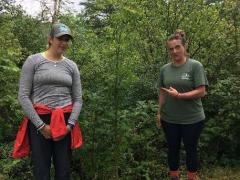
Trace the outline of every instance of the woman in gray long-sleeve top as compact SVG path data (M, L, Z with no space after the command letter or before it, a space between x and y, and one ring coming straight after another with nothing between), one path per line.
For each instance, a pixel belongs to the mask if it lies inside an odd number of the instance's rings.
M50 178L51 157L55 168L55 179L59 180L63 179L66 180L70 179L71 143L71 137L70 133L80 113L82 105L82 93L79 70L76 64L71 60L63 56L63 54L69 46L69 40L73 39L70 29L65 25L61 23L53 24L48 41L49 47L45 52L36 54L29 56L23 65L20 80L19 93L18 98L24 112L30 121L28 130L32 154L33 172L35 179L49 180ZM72 110L69 112L63 114L66 124L66 134L58 138L53 139L52 134L52 130L50 124L52 113L41 115L36 110L36 105L43 105L48 108L53 109L64 110L65 107L71 106Z

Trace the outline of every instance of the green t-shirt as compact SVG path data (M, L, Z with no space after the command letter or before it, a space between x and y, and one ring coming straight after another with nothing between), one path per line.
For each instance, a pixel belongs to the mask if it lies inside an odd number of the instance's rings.
M195 89L200 86L204 85L208 86L208 81L205 74L204 69L201 63L197 61L192 59L188 59L185 64L177 67L172 65L172 62L165 65L160 69L159 88L163 87L167 88L172 87L176 89L180 93L188 92ZM201 100L201 98L189 99L179 99L171 97L166 94L162 108L161 114L161 118L165 121L172 123L181 124L191 124L205 119L205 116Z

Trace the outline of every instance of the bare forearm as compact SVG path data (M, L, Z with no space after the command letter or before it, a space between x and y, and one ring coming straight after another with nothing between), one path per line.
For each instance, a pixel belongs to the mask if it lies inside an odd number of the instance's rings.
M205 86L200 86L198 87L194 90L187 92L183 93L179 93L175 88L171 87L169 89L165 88L161 88L161 91L165 92L168 95L175 98L182 99L190 99L199 98L204 96L206 92L205 90Z
M159 94L159 98L158 102L159 100L159 104L158 113L160 113L161 112L162 106L164 102L164 91L162 90L161 89Z
M204 96L206 92L205 90L205 86L201 86L203 87L200 87L194 90L188 92L182 93L178 93L177 98L180 99L189 99L200 98Z

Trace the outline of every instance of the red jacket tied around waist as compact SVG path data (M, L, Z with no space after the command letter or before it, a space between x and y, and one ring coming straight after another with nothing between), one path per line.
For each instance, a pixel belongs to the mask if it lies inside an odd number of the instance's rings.
M51 117L50 126L53 140L58 139L58 138L66 135L67 131L66 125L65 122L64 113L68 113L72 112L72 105L67 106L62 108L53 108L53 109L41 104L35 104L34 107L36 111L39 115L47 114L51 114ZM28 118L24 117L24 118L18 130L14 145L12 156L14 158L21 158L29 155L31 150L30 149L28 133ZM76 122L71 132L71 149L75 149L80 147L81 146L83 142L82 135L78 122Z

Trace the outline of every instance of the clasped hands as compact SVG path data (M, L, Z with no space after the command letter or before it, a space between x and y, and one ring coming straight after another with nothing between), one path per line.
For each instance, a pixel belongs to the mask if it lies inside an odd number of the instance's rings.
M52 139L52 135L50 126L48 125L44 125L44 127L40 130L39 130L42 135L47 139ZM64 138L71 130L70 126L68 124L66 127L67 130L65 135L60 137L56 139L54 139L54 141L58 141Z
M180 93L174 88L172 87L168 88L170 89L165 88L161 88L161 90L162 90L168 94L169 96L173 97L178 98Z

